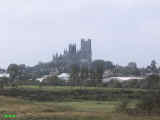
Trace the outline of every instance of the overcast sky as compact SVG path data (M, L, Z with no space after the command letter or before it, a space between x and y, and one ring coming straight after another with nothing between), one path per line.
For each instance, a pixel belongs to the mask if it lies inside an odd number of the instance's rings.
M93 54L94 59L101 59L110 60L117 64L126 65L130 61L136 61L139 66L144 66L150 63L151 59L156 59L160 64L160 49L159 51L160 43L160 0L0 0L0 5L0 67L7 67L11 63L16 63L20 64L23 63L29 65L34 65L40 61L50 61L53 53L61 52L67 47L69 43L77 43L79 46L81 38L92 38Z

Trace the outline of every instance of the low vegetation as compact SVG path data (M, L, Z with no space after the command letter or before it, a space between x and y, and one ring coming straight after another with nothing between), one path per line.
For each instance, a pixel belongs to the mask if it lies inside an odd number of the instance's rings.
M51 87L44 87L40 88L37 86L22 86L18 88L6 88L2 90L1 89L0 95L8 96L17 97L30 100L41 101L77 101L86 100L105 101L117 101L123 99L132 99L130 100L136 99L140 99L143 95L147 94L151 94L155 92L151 90L135 89L118 89L108 88L98 87L100 88L92 87Z
M16 114L17 116L16 120L92 120L116 120L114 119L123 120L159 120L160 116L156 115L152 116L138 116L134 117L125 113L119 112L115 112L116 108L120 102L118 101L91 101L71 102L40 102L24 100L17 98L0 96L1 105L0 112L1 119L4 120L2 116L5 114ZM133 105L135 104L134 102Z
M7 120L2 117L5 114L16 114L17 116L16 120L116 120L159 120L160 116L159 115L149 116L138 116L134 117L125 113L119 112L115 112L116 108L120 102L118 101L91 101L71 102L41 102L33 101L23 100L19 98L8 97L0 96L1 105L0 110L0 115L2 120Z

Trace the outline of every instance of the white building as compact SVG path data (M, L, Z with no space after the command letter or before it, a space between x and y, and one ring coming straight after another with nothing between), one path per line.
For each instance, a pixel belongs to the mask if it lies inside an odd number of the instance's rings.
M5 78L9 78L11 76L7 73L1 73L0 76L0 78L7 77Z
M46 75L40 78L35 79L40 82L43 82L43 80L48 79L46 78L50 76Z
M68 81L70 78L70 74L66 73L62 73L62 74L56 76L61 80L63 80ZM53 75L46 75L40 78L35 79L40 82L42 82L49 77L53 77Z
M57 77L62 80L68 81L70 78L70 74L67 73L63 73L57 76Z
M120 82L128 81L133 80L143 80L145 78L141 77L110 77L108 78L104 78L102 82L105 83L110 82L112 80L116 80Z

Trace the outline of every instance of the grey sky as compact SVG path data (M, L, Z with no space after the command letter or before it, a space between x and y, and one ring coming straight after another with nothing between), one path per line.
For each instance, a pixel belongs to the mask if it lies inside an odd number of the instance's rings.
M0 2L0 51L1 57L0 62L0 66L5 67L10 63L17 63L19 64L24 63L28 65L35 65L39 61L47 61L51 60L52 54L56 52L62 52L63 49L67 47L69 43L75 43L80 44L80 38L89 38L93 39L93 54L94 59L100 59L111 60L115 63L125 65L130 61L136 61L138 65L143 66L149 63L152 59L156 59L160 63L159 45L160 45L160 0L4 0Z

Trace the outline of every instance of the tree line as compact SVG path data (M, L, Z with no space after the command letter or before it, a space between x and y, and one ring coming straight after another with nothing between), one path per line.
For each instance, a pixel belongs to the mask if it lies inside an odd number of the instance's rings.
M107 76L109 77L116 76L144 76L149 73L154 74L158 74L160 70L160 68L158 68L157 63L155 60L152 60L150 65L149 65L145 68L138 68L136 63L134 62L129 62L127 66L123 66L112 64L114 63L110 61L98 60L94 60L90 65L86 64L73 64L70 66L69 67L70 79L68 85L77 86L86 86L84 85L91 86L98 86L102 85L102 82L105 71L109 71L111 73ZM23 64L19 65L15 64L10 64L7 69L8 74L9 72L10 77L8 78L1 78L1 86L3 86L3 84L15 86L17 83L22 84L24 83L29 84L39 84L38 81L35 81L37 77L38 78L44 76L42 75L47 75L50 73L51 69L55 68L56 66L51 63L47 64L43 63L39 63L39 64L33 67L30 67ZM58 85L66 85L66 83L64 81L60 80L55 76L51 77L50 77L43 83L45 84ZM62 71L60 72L69 72L66 70ZM119 85L120 87L119 83L116 83L118 87Z

